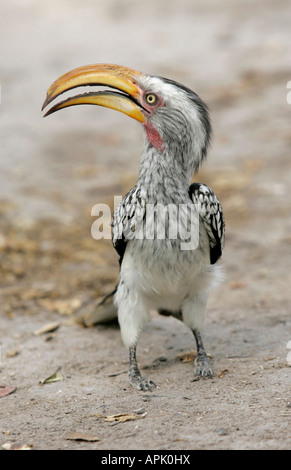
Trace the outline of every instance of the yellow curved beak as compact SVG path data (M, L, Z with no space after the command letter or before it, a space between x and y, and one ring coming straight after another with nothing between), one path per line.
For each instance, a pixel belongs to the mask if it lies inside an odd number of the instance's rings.
M46 113L44 117L60 109L81 104L93 104L117 110L129 116L142 123L146 122L145 111L139 103L141 91L137 83L141 73L123 66L108 64L98 64L81 67L73 70L65 74L56 80L49 88L42 109L46 108L50 103L62 94L72 89L82 86L90 86L97 85L112 88L112 90L88 93L83 93L73 97L70 97L56 104Z

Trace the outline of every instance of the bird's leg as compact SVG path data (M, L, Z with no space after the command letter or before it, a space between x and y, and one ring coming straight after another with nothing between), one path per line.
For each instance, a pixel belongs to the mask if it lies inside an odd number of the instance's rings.
M138 390L151 391L152 391L151 386L156 387L156 385L153 381L141 376L141 374L137 363L136 352L136 346L134 345L129 348L129 359L130 363L129 370L129 380L131 385Z
M213 377L213 373L209 363L209 361L203 344L201 336L200 331L196 329L192 329L196 341L197 349L197 356L195 360L195 376L209 377L211 378Z

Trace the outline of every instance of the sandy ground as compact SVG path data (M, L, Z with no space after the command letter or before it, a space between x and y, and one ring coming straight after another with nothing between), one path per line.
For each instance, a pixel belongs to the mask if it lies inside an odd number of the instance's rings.
M290 184L291 105L287 103L287 83L291 78L291 9L288 0L259 2L243 1L127 1L88 2L57 0L40 2L11 0L1 6L0 25L1 62L0 151L0 214L1 328L0 395L6 391L3 386L15 388L14 392L0 397L0 445L6 448L13 444L43 449L291 449L291 417L290 368L287 361L287 342L291 340L290 296L291 206ZM91 236L91 208L98 202L113 204L113 195L123 195L136 181L143 136L138 124L111 110L82 107L64 111L42 120L40 110L47 88L54 79L71 68L95 62L108 62L126 65L148 73L171 77L191 87L209 104L215 133L208 161L196 179L210 185L223 204L227 227L226 247L223 258L226 276L225 283L211 295L203 338L215 373L213 379L193 381L193 354L186 354L194 348L192 335L183 324L172 318L154 316L142 334L138 348L140 368L160 386L151 393L138 392L129 386L127 375L128 357L117 325L84 327L82 320L95 312L96 300L114 286L118 275L117 257L109 241L96 241ZM39 329L53 322L55 331L40 333ZM56 372L55 382L42 383Z

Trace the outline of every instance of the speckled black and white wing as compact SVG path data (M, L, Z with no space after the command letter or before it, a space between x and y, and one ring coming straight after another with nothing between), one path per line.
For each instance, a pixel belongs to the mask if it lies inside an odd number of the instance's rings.
M225 226L222 208L217 198L212 190L206 185L199 183L193 183L189 189L189 195L195 205L197 205L200 219L204 225L209 238L210 252L210 263L215 264L219 259L221 257L224 245L225 231Z
M142 198L140 189L135 186L128 192L119 205L114 213L112 224L112 243L119 256L119 262L121 266L127 243L127 242L137 236L137 231L140 227L145 215L146 207L145 199Z

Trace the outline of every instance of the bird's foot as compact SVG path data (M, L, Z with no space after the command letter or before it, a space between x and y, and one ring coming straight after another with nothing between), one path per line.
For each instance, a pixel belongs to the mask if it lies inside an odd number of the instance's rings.
M154 381L150 380L145 377L143 377L140 375L130 375L129 378L130 383L135 389L139 390L148 391L152 391L152 387L157 387L157 386Z
M213 373L209 363L208 357L207 357L206 353L204 354L198 353L196 360L195 358L194 368L195 376L209 377L211 378L213 377Z
M136 353L136 349L135 345L130 347L130 356L129 379L130 383L135 389L139 390L148 391L152 391L152 387L157 387L157 386L153 381L141 376L141 374L139 368L137 364Z

